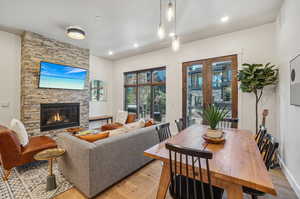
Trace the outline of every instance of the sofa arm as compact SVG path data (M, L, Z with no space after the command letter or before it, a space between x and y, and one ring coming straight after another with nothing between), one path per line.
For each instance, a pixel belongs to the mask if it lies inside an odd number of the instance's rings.
M58 161L60 170L61 170L63 175L87 196L90 196L91 183L91 173L92 169L91 166L94 165L90 162L95 158L92 158L93 154L93 148L95 148L94 144L79 139L67 133L63 133L58 135L57 143L59 147L65 149L66 153Z

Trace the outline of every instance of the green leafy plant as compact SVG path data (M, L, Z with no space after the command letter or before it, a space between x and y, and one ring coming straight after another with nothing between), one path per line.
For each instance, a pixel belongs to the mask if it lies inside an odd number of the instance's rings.
M219 122L223 120L227 115L229 111L225 109L227 108L225 107L222 108L214 105L211 105L204 109L202 113L200 113L202 117L209 125L212 130L216 130L216 128Z
M238 79L240 82L240 88L242 92L253 93L255 94L256 102L255 108L256 112L256 133L258 129L258 105L260 101L263 94L264 87L277 84L278 80L278 76L279 70L274 66L276 65L271 65L271 63L267 63L266 65L260 64L251 64L245 63L241 66L244 68L240 70L238 75Z

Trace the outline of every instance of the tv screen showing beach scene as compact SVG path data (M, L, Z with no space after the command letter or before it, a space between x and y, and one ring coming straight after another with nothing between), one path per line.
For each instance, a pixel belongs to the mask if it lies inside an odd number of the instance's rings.
M46 62L40 62L40 73L39 88L47 88L68 89L74 89L79 90L84 89L85 81L87 73L87 70L80 68L63 65Z

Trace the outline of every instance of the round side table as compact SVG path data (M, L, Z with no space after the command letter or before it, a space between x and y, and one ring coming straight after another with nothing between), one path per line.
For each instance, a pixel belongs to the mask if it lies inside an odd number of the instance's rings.
M49 164L49 174L47 178L47 185L46 190L49 191L57 188L55 176L53 173L53 160L61 156L65 153L65 149L58 148L54 148L52 149L47 149L40 152L35 155L34 154L34 159L39 160L47 160Z

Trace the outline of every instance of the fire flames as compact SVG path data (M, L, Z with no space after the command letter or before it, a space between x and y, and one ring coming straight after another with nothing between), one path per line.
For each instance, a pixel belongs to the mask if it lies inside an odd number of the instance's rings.
M63 121L62 120L62 118L60 114L59 113L55 113L53 116L52 120L55 122Z

